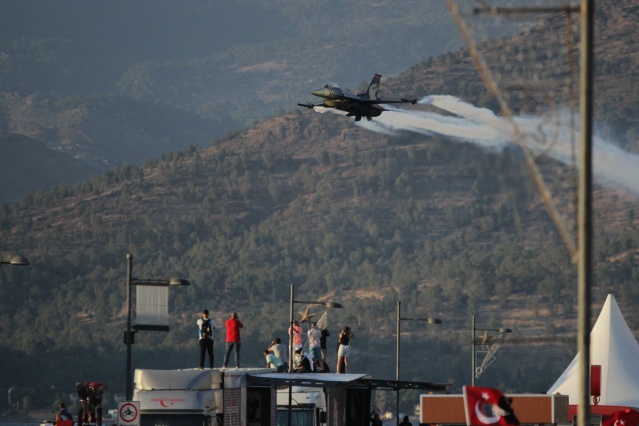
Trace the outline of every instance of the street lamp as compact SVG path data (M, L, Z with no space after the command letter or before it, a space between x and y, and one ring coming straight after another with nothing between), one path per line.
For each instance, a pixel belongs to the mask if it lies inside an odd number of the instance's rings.
M400 378L400 323L402 320L409 321L424 321L429 324L437 325L442 323L441 319L435 318L401 318L401 302L397 301L396 341L396 381L399 382ZM400 414L399 403L399 388L400 390L399 383L397 385L396 403L397 417L396 421L399 426L399 418Z
M132 277L132 263L133 257L130 253L126 255L127 261L127 329L124 334L124 342L127 346L126 361L126 401L132 401L132 371L131 352L135 331L132 330L131 320L132 306L132 285L145 286L160 286L164 287L173 286L186 286L190 285L189 281L184 279L174 278L168 280L158 279L141 279ZM154 328L158 330L168 331L168 326L164 328Z
M475 348L476 344L475 339L475 331L495 331L500 333L500 336L505 333L510 333L513 331L508 328L476 328L475 323L475 317L473 314L472 319L472 329L471 352L472 356L471 373L471 385L473 386L475 385L476 371L476 359Z
M0 252L0 264L7 264L15 266L25 266L30 264L27 258L21 255L13 253L7 252Z
M304 304L321 305L330 308L343 308L342 303L333 302L311 301L294 300L294 284L291 284L290 291L290 314L289 323L290 327L289 350L289 367L288 372L293 373L293 353L292 355L293 347L293 319L294 303ZM287 426L291 426L292 414L291 410L292 402L292 384L289 384L288 418L288 422Z

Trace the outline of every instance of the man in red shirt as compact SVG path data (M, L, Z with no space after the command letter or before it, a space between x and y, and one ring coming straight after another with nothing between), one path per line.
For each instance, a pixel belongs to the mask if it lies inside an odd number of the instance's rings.
M229 356L232 349L235 348L235 364L236 368L240 368L240 353L241 345L240 328L243 328L243 325L239 319L237 313L233 312L230 318L226 322L226 350L223 364L223 368L227 368Z

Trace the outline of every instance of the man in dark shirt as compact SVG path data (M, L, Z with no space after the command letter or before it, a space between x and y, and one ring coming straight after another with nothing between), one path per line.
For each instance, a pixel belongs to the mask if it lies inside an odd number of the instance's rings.
M408 416L404 416L403 421L404 422L400 423L400 426L412 426L412 424L409 420L409 418Z
M322 370L326 369L325 368L326 363L327 343L327 337L330 336L330 332L325 328L321 330L320 344L322 359Z
M73 419L72 415L71 414L66 407L64 402L60 402L58 405L59 409L58 413L56 415L56 422L66 420L72 421Z
M295 372L298 373L311 373L312 371L310 363L308 357L302 355L301 351L303 350L299 349L296 352L296 356L298 355L300 356L300 360L299 364L295 367Z
M371 422L371 426L383 426L383 423L378 413L373 413L373 414L370 420Z

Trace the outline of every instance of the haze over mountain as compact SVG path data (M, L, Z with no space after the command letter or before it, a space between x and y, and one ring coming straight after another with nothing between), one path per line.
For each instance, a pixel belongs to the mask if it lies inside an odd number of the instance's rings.
M234 131L201 148L193 145L140 165L123 165L75 185L35 193L12 204L0 204L0 233L4 249L25 253L33 264L24 268L2 267L0 273L0 362L7 374L0 375L0 392L16 384L41 407L72 391L75 381L96 380L111 384L110 399L124 388L125 254L134 254L134 274L139 277L187 277L191 287L171 290L170 333L137 333L133 366L149 368L192 368L197 358L195 319L204 307L220 322L236 309L246 325L243 336L243 365L261 366L263 345L286 332L290 283L308 300L342 301L346 309L329 311L331 332L349 324L357 337L353 344L352 370L390 379L394 375L395 311L398 299L406 315L440 317L443 325L425 330L420 324L402 324L402 379L453 383L454 392L470 380L470 315L488 327L505 326L515 329L513 344L503 346L496 362L477 382L509 392L540 392L547 389L575 355L576 269L525 168L521 148L508 145L492 150L442 132L421 133L405 128L392 132L373 132L344 117L300 109L263 120L244 130ZM598 117L609 135L624 136L606 139L627 152L636 152L635 119L639 104L633 87L638 61L632 46L638 10L628 1L600 2L597 89ZM630 313L639 301L637 194L625 188L597 183L595 195L595 310L612 291L635 334L639 323ZM565 17L560 15L512 38L495 40L481 47L492 68L506 82L508 68L523 80L540 81L549 86L534 100L510 94L518 117L543 113L551 103L568 104L566 56L562 56ZM439 56L419 58L410 68L384 81L381 94L449 95L461 99L469 109L488 107L494 115L500 113L482 86L466 50L456 50ZM571 233L574 228L574 165L543 154L535 158ZM433 101L396 115L429 114L461 123L461 111L444 111ZM416 393L402 392L403 410L415 403ZM216 360L220 361L223 333L217 331ZM510 57L538 57L531 66ZM378 408L389 404L387 396L378 395ZM126 113L120 119L135 123Z
M0 134L19 133L83 162L98 173L123 163L141 164L146 158L158 158L163 153L193 144L204 146L212 138L247 127L264 118L295 108L295 103L309 99L311 90L328 80L354 87L377 72L391 76L426 58L463 45L445 4L410 0L398 8L393 1L385 0L373 3L357 0L346 2L332 0L317 2L247 0L212 3L204 0L83 3L65 0L58 2L35 0L6 3L0 21ZM60 180L45 170L19 185L33 194L38 187L47 188L69 180ZM13 188L0 194L1 199L14 202L26 194ZM512 27L502 26L498 33L513 32ZM16 171L8 168L0 177L11 176Z

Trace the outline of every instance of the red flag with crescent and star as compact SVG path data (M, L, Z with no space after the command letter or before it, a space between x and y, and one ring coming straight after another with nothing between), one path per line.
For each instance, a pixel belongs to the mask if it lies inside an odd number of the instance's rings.
M639 412L628 408L628 409L617 411L612 414L607 420L602 423L602 426L635 426L639 425Z
M466 420L468 426L496 425L497 426L518 425L520 424L513 411L510 405L510 401L497 389L478 387L464 386L463 390Z

